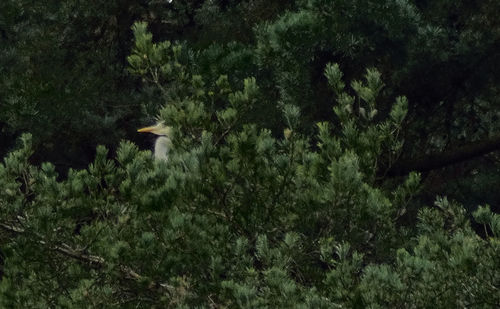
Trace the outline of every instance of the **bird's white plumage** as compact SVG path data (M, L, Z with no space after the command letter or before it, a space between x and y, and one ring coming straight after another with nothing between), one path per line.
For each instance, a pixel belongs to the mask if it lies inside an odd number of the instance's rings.
M138 132L147 132L159 135L155 143L154 152L154 158L161 160L168 160L168 153L172 145L170 137L172 134L172 128L166 125L162 122L156 123L156 125L139 129Z
M172 143L170 139L165 136L161 136L156 139L154 150L154 156L156 159L163 160L168 160L168 153L171 147Z

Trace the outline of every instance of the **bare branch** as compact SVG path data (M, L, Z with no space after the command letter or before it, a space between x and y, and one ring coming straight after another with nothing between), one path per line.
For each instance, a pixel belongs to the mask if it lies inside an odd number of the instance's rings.
M50 245L45 241L39 237L38 243L49 248L51 250L89 265L96 269L103 268L107 265L105 259L99 256L87 254L79 250L74 249L68 245L63 243L59 245ZM129 267L121 264L119 267L125 278L137 281L141 281L145 278ZM163 283L152 281L149 285L149 289L152 290L163 289L172 294L175 289L173 286ZM26 233L25 229L12 225L0 222L0 228L16 234L24 234Z
M500 135L498 135L476 142L469 143L455 149L423 156L419 158L402 160L393 165L389 170L387 174L389 176L400 176L405 175L412 171L425 172L445 167L475 158L492 152L500 149Z

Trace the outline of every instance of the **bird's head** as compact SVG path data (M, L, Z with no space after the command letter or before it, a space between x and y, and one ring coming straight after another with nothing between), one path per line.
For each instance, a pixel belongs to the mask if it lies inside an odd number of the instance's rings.
M142 128L137 130L137 132L141 132L142 133L147 132L152 133L158 135L170 137L172 136L172 127L168 126L165 125L164 122L158 122L156 125Z

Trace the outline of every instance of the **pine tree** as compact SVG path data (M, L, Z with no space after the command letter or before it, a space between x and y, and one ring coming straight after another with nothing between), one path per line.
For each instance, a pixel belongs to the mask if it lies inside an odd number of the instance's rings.
M182 61L182 46L165 41L154 43L145 23L134 25L135 45L129 59L131 73L138 75L168 99L157 117L174 127L173 148L168 161L154 161L150 151L142 151L131 142L122 142L114 158L103 145L97 148L95 160L84 170L70 170L66 179L59 179L53 164L32 165L29 160L33 153L31 135L23 135L19 148L8 155L0 166L0 213L1 244L4 261L0 286L0 301L3 307L41 308L53 307L188 308L193 307L296 308L369 307L467 307L492 308L499 305L499 249L500 217L485 206L474 213L474 221L484 226L486 237L481 238L470 228L470 220L462 206L445 198L437 198L433 206L419 208L416 225L405 217L420 187L420 175L414 172L403 178L388 178L383 174L401 154L404 140L399 135L408 111L408 99L400 96L392 102L381 102L382 76L376 69L367 69L361 79L348 83L337 63L328 63L323 72L332 93L331 106L337 122L318 122L313 136L301 133L301 110L291 102L283 102L279 107L283 125L279 136L251 120L262 91L257 78L248 77L236 88L224 74L214 81L192 73ZM379 112L380 106L391 106L387 113Z

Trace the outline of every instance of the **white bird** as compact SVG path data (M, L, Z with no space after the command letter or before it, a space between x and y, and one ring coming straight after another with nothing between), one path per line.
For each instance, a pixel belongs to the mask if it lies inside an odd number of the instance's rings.
M164 125L164 122L158 122L156 125L142 128L137 131L142 133L147 132L155 134L160 136L156 140L154 150L154 158L161 160L168 160L168 153L172 145L172 142L170 138L172 135L172 127Z

